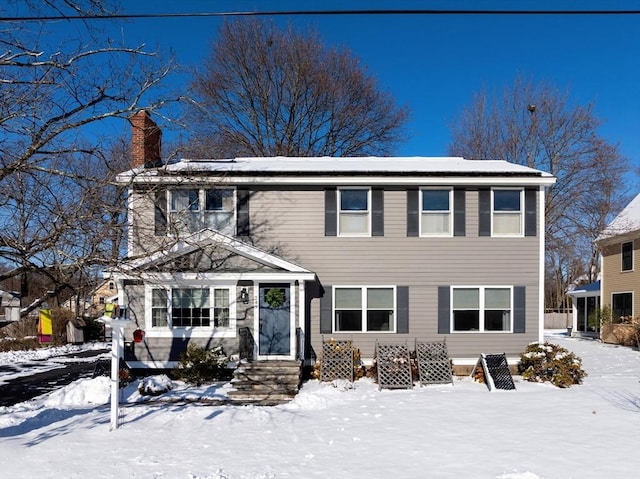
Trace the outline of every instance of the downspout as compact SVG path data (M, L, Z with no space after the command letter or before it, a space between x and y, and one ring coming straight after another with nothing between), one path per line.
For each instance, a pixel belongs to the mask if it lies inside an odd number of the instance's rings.
M545 187L540 185L539 189L540 193L539 198L540 221L539 222L539 235L540 239L539 244L539 281L538 303L539 319L539 326L538 343L544 343L544 308L545 300L544 295L545 289L544 285L545 269L545 239L546 235L545 224Z

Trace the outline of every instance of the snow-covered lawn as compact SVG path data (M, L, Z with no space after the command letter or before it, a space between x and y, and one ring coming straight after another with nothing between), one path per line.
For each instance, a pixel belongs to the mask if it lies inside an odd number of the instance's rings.
M127 388L122 395L129 404L121 410L122 427L109 431L109 383L108 378L84 379L49 395L8 408L0 408L0 476L8 478L183 478L187 479L382 478L499 478L503 479L608 478L639 478L640 474L640 352L631 349L555 335L548 338L579 355L588 374L583 385L566 389L516 380L516 391L489 392L486 386L462 377L452 385L417 387L412 390L380 390L369 379L356 382L352 389L343 384L305 383L293 403L274 407L234 406L203 406L166 403L134 404L139 398L134 386ZM197 393L212 397L225 396L228 386L189 389L179 386L166 397L177 397Z

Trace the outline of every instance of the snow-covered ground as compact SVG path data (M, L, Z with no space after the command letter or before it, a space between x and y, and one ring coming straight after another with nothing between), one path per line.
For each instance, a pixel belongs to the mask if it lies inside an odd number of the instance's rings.
M165 402L142 404L134 385L122 392L127 405L121 409L121 428L109 431L109 379L83 379L49 395L8 408L0 408L0 476L4 478L165 478L204 479L368 478L610 479L614 478L640 478L640 352L588 340L570 339L558 334L546 338L580 355L588 375L582 385L567 389L516 380L516 391L488 391L486 386L462 377L452 385L417 387L412 390L379 390L371 380L359 380L350 389L347 384L305 383L296 399L289 404L273 407L237 406L203 406ZM179 384L161 400L194 395L224 397L229 386L223 385L188 389Z

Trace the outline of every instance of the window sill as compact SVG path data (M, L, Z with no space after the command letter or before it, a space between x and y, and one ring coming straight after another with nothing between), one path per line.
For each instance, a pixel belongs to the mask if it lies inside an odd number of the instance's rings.
M217 328L186 328L182 327L168 328L157 328L148 328L145 332L146 337L155 338L184 338L195 337L200 338L204 337L227 338L232 338L236 337L236 332L235 328Z

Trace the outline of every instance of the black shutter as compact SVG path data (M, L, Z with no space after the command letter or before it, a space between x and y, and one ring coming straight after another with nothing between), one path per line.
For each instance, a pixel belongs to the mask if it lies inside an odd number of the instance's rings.
M479 195L479 236L491 236L491 191L488 189L479 189L478 193Z
M250 191L245 188L237 188L237 236L250 236L250 222L249 205Z
M372 236L384 236L384 190L380 188L373 188L371 193L372 201Z
M407 237L415 237L419 236L419 191L416 187L415 189L407 189Z
M454 236L465 236L466 232L466 190L461 188L455 188L454 191Z
M396 332L399 334L409 334L409 290L408 286L397 286L396 290L397 296L397 323Z
M537 232L537 217L536 206L537 200L536 189L529 188L525 190L525 236L536 236Z
M515 286L513 291L514 301L514 316L513 333L525 333L526 328L525 327L526 314L525 311L525 296L526 288L523 286Z
M155 236L167 236L167 191L163 189L155 192L154 205L154 232Z
M324 295L320 299L320 334L332 334L332 325L333 321L332 310L332 286L324 286Z
M450 332L450 286L438 286L438 334L449 334Z
M325 191L325 236L337 236L337 193L336 188L326 188Z

